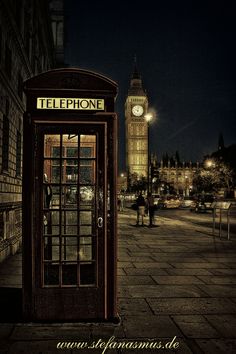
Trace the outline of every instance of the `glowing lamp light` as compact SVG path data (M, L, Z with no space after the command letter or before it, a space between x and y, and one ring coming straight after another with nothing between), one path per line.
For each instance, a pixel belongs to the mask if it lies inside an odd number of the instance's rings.
M205 162L205 166L208 168L210 168L215 166L214 160L210 159L207 159Z
M152 113L147 113L147 115L146 113L144 117L148 124L153 118L153 117Z

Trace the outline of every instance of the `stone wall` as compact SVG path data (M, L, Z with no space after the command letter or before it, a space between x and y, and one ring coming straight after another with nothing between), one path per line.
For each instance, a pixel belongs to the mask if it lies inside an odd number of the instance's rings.
M55 57L48 0L1 0L0 5L0 262L10 255L15 253L21 244L21 217L22 169L23 127L23 113L25 110L25 97L23 91L23 81L43 71L47 71L51 68L55 67Z

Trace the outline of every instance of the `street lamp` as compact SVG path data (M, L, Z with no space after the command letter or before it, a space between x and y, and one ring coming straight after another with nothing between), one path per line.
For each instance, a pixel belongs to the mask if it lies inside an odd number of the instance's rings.
M209 158L205 160L205 167L210 169L215 167L215 163L214 159Z
M148 186L148 194L150 191L150 168L151 164L150 157L150 128L149 130L150 123L153 118L153 114L151 113L146 113L144 117L147 123L148 142L148 169L147 173L148 172L147 176ZM151 191L152 193L152 189L151 187Z

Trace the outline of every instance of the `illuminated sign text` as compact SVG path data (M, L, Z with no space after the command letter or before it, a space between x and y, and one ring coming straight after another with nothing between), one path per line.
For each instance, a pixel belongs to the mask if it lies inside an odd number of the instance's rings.
M77 110L96 110L103 111L104 109L104 99L86 98L56 98L38 97L37 100L37 109L56 109Z

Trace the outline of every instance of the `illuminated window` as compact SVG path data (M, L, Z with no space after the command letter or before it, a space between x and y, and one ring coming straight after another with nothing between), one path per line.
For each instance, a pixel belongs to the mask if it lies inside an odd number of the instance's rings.
M50 135L45 134L44 139L44 202L41 206L44 215L43 222L43 240L44 244L43 261L44 266L43 277L43 286L55 287L82 286L87 285L92 286L96 286L96 258L97 236L95 224L95 208L97 207L95 195L99 195L96 183L97 158L96 145L96 135L70 135L66 134Z
M133 135L134 133L134 128L132 124L129 124L128 128L129 132L129 134Z

